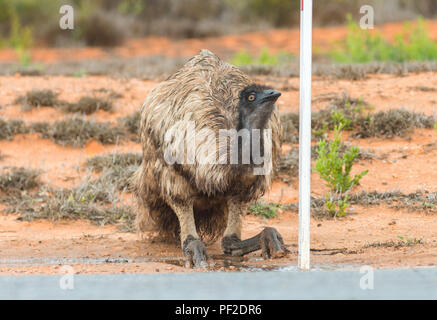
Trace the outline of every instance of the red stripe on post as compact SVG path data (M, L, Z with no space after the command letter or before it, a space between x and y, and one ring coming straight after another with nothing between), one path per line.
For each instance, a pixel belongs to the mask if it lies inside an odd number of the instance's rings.
M301 0L301 11L305 10L304 9L304 0Z

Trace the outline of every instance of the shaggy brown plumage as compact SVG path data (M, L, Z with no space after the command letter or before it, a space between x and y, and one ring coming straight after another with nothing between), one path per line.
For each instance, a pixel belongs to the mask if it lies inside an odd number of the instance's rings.
M237 68L221 60L209 50L203 50L190 60L176 73L160 84L149 93L142 107L140 132L143 151L143 161L134 177L135 193L138 204L137 223L139 231L151 230L153 226L162 237L168 240L178 238L180 233L180 223L173 209L180 204L193 204L195 226L200 237L204 240L214 240L224 232L227 224L229 198L241 205L241 209L260 197L269 187L271 180L271 174L254 176L250 170L229 164L203 164L196 161L192 164L168 164L164 159L165 150L173 141L166 141L165 134L171 130L186 131L189 121L193 121L197 134L203 129L209 129L216 133L221 129L236 129L238 124L238 110L239 92L253 82L244 73ZM272 129L272 158L274 167L280 148L280 124L276 106L266 127ZM201 153L211 142L203 135L196 134L197 154ZM213 156L222 157L219 151L229 148L216 138L217 152ZM184 133L185 138L190 133Z

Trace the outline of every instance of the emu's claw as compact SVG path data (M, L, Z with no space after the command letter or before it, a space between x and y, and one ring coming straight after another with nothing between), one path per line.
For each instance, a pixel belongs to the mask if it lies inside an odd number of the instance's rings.
M274 228L270 227L266 227L260 234L260 244L263 258L268 259L273 258L277 258L285 256L289 251L284 244L283 238L278 231Z
M197 268L201 267L204 268L208 267L208 261L209 257L207 253L206 248L202 241L198 239L194 239L193 237L189 236L185 241L183 246L183 250L185 258L185 267L190 268Z

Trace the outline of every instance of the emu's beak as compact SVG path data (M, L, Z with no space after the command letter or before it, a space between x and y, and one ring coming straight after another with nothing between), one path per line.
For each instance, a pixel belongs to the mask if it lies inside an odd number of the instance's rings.
M273 90L265 90L262 95L261 100L263 102L269 101L274 102L281 96L281 93L277 91Z

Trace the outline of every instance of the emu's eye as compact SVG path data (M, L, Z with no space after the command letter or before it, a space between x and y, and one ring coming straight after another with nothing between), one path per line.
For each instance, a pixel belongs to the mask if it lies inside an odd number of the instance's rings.
M252 94L248 96L248 101L252 101L251 102L255 100L255 94Z

